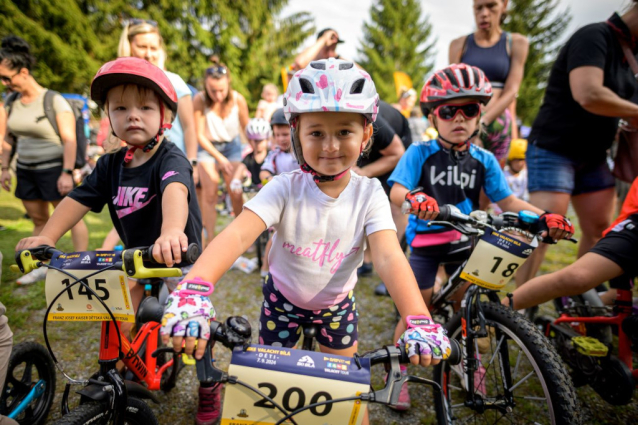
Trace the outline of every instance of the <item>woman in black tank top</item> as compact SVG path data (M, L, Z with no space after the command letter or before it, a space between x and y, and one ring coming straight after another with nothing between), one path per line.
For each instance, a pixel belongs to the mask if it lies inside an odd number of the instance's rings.
M508 0L473 0L473 8L477 30L472 34L455 39L450 45L449 58L450 63L465 63L481 68L492 84L493 96L483 113L481 120L483 131L478 142L493 153L504 167L511 138L518 138L515 112L516 98L523 76L529 45L527 38L521 34L504 32L501 26L505 16Z

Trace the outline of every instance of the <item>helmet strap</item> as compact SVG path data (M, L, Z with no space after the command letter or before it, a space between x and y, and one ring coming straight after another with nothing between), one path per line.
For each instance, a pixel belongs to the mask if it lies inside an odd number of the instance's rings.
M338 174L329 176L320 174L313 169L305 162L299 167L304 173L308 173L312 175L315 182L316 183L335 181L340 179L344 177L349 171L351 167L349 167L345 170Z
M159 142L162 135L163 135L164 131L172 128L172 124L168 123L164 123L164 117L165 113L164 108L164 102L160 100L160 122L162 123L159 129L157 134L151 139L142 147L142 151L146 153L151 151ZM124 163L127 164L131 162L133 158L135 151L140 148L136 146L130 146L125 155L124 159ZM114 136L116 134L113 132ZM127 144L129 143L125 141Z

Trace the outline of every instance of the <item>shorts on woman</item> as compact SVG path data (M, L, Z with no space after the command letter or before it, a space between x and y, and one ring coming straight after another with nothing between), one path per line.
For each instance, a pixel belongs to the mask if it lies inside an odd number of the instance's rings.
M212 145L225 157L231 162L241 162L242 158L242 148L240 136L236 136L232 141L226 142L211 142ZM213 156L203 149L198 152L198 161L202 163L217 163Z
M62 172L62 165L49 168L34 170L26 168L17 167L16 172L16 177L17 181L15 193L16 198L23 200L32 200L55 201L60 200L64 197L59 192L57 188L57 182Z
M511 140L511 133L512 119L510 111L507 109L490 124L487 127L480 135L481 140L485 149L493 153L498 161L507 157Z
M424 290L431 289L434 285L439 266L443 263L447 274L450 275L459 267L461 263L467 259L471 253L471 245L467 242L459 242L425 247L421 248L413 248L409 259L409 263L415 276L420 290Z
M261 310L259 329L259 343L263 345L276 346L291 348L296 345L302 333L302 328L310 324L318 325L317 342L323 346L333 349L344 349L357 345L358 335L358 313L355 306L355 298L352 291L338 304L327 309L309 310L299 308L286 299L276 287L270 275L262 289L264 300Z
M588 193L604 190L615 186L615 181L605 157L598 160L585 160L575 159L538 147L533 140L528 146L526 154L526 160L528 171L528 192L534 192L541 191L567 193L573 196Z

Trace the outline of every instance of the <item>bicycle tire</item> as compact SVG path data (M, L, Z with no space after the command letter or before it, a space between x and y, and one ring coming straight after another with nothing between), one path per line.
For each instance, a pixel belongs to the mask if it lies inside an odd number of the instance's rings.
M475 423L496 423L505 416L510 423L580 424L579 406L574 387L563 363L555 350L538 329L521 315L502 305L485 302L481 304L488 329L493 328L495 332L482 340L489 343L479 359L484 370L481 380L485 386L481 389L484 393L483 399L488 402L504 401L502 375L500 370L502 363L495 335L502 334L500 341L506 341L512 379L512 389L516 405L507 410L487 409L483 414L463 405L467 394L459 374L444 362L434 368L434 380L441 384L450 411L436 414L447 414L454 419L466 419ZM450 338L460 339L462 332L461 315L457 312L446 325ZM521 420L521 415L528 413L528 419ZM479 340L474 340L476 345L478 350ZM491 368L493 376L488 377ZM513 353L518 346L518 353ZM472 323L468 327L476 325Z
M82 404L68 414L56 421L53 425L104 425L108 409L106 405L102 403L90 402L92 403ZM129 397L127 403L126 411L124 420L126 425L159 425L157 420L150 407L143 401L137 398Z
M46 383L46 388L43 394L21 413L15 420L22 425L36 425L44 423L54 399L56 382L55 366L46 348L35 342L22 342L13 347L8 366L6 381L0 400L0 411L6 415L16 408L39 379L43 379ZM20 377L15 375L20 372ZM34 372L38 373L36 378Z

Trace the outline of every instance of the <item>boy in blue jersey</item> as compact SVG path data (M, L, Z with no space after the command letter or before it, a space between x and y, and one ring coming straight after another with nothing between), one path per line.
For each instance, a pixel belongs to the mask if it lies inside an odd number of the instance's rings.
M428 221L435 219L438 214L438 204L454 204L466 215L479 208L479 196L482 191L504 211L528 210L537 213L546 224L549 237L555 240L570 237L574 230L570 222L563 216L547 213L516 197L511 191L497 160L491 152L470 144L470 140L477 136L481 109L491 99L491 86L480 69L464 64L455 64L438 71L425 83L421 95L421 109L439 133L438 139L415 143L408 148L388 180L391 187L390 201L400 207L406 199L410 201L412 208L406 233L407 241L412 251L409 260L425 302L429 307L438 266L442 263L461 262L468 258L471 252L468 238L454 230L439 226L428 227ZM407 386L401 390L400 404L404 409L410 405ZM399 321L395 334L395 341L405 329L404 321ZM449 275L459 265L445 266ZM417 194L408 193L417 188L421 188Z

